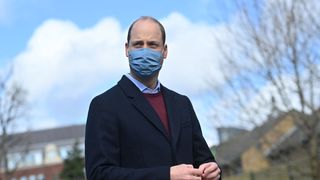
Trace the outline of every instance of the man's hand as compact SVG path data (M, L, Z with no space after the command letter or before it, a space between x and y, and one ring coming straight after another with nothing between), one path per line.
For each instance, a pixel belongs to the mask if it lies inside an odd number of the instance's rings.
M181 165L172 166L170 169L170 180L201 180L201 175L203 174L201 170L200 169L196 169L192 166L194 165L181 164Z
M201 178L202 176L202 180L219 180L220 178L220 173L221 171L216 163L212 162L208 162L210 163L205 163L201 165L200 164L199 171L200 169L202 173Z

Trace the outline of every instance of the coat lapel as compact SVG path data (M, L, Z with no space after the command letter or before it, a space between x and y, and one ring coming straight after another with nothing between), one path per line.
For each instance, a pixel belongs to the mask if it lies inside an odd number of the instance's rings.
M139 112L143 114L156 128L169 140L167 133L162 124L161 121L155 111L145 98L138 88L126 77L124 75L121 80L118 83L118 84L127 96L131 102L136 108Z
M175 149L176 146L179 138L180 130L180 122L179 113L178 111L174 93L172 92L168 89L163 86L161 86L161 89L163 93L164 99L166 106L168 117L169 124L171 132L171 138Z

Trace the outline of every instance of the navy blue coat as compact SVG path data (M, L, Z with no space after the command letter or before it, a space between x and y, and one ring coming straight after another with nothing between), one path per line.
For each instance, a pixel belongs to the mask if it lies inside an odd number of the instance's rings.
M196 167L205 162L215 161L202 135L199 123L196 116L190 101L187 97L176 93L162 86L161 87L168 115L169 124L171 133L168 135L155 111L139 90L127 77L123 76L116 86L93 99L90 105L86 127L85 142L85 155L86 173L88 180L123 180L121 179L138 180L148 179L157 180L163 180L170 179L170 166L181 164L192 164Z

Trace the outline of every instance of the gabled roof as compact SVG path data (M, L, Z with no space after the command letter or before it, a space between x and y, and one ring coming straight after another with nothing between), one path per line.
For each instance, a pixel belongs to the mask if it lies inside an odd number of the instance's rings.
M240 160L241 154L247 150L250 147L257 144L262 136L271 129L272 129L277 122L285 117L288 113L282 113L276 118L271 118L260 126L257 127L251 131L248 132L244 134L233 138L226 142L222 143L215 147L216 157L217 163L218 161L221 166L227 165L231 165L235 163Z
M294 128L294 130L293 132L289 132L287 136L284 136L284 138L272 147L267 155L270 156L270 157L279 155L279 153L286 153L286 154L297 149L298 148L299 149L306 144L307 140L308 140L306 134L304 133L303 132L301 128ZM320 124L319 122L316 128L316 132L320 139Z

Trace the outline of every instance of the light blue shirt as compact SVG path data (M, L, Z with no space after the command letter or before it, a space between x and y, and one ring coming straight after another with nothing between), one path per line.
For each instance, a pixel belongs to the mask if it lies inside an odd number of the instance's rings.
M130 73L129 73L125 75L127 76L126 77L134 83L142 93L151 94L155 94L160 92L160 83L161 82L157 81L157 84L155 88L153 89L150 88L144 85L144 84L132 77Z

